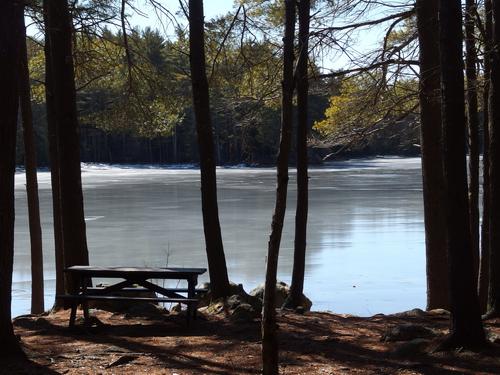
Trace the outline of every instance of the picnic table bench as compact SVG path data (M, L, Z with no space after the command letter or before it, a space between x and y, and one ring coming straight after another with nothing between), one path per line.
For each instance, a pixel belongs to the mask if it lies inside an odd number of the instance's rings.
M69 300L71 304L71 310L69 326L74 327L78 305L82 305L85 323L89 323L89 309L88 302L92 300L97 301L125 301L175 303L187 304L187 319L188 325L191 318L196 318L196 313L198 301L197 294L206 290L196 288L198 276L206 272L206 268L177 268L173 267L165 268L133 267L109 267L81 266L77 265L66 268L64 271L74 276L77 281L77 287L71 294L57 295L57 298ZM153 279L187 280L187 288L165 288L149 281ZM123 279L111 285L99 287L90 287L92 278ZM151 292L157 297L126 296L136 291ZM123 295L112 295L119 292Z

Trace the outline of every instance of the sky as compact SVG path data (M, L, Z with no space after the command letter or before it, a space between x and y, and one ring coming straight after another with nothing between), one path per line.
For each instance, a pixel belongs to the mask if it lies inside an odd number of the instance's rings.
M143 14L139 14L130 10L128 12L130 25L134 27L138 26L142 28L150 27L159 29L163 29L162 22L168 24L165 17L161 23L150 5L147 5L145 0L141 0L135 3ZM218 15L226 13L232 9L234 1L232 0L204 0L204 6L205 18L210 19ZM180 9L179 0L157 0L159 3L173 13L175 13ZM39 34L35 27L28 27L28 35L34 36ZM179 14L177 20L180 22L184 21L184 15ZM30 25L30 20L26 18L26 24ZM170 34L173 30L172 28L169 32Z
M164 16L161 23L150 5L143 5L142 7L140 3L138 5L145 15L136 14L138 13L131 14L129 21L132 26L138 26L142 28L148 27L163 29L162 22L168 26L168 21ZM205 19L208 20L213 18L219 15L224 14L232 10L234 2L234 0L204 0L204 9ZM162 4L166 8L173 13L179 12L180 8L178 0L159 0L158 2ZM185 18L183 14L178 14L177 22L184 23L184 17ZM173 29L169 29L168 34L172 33Z
M165 17L160 21L150 5L145 5L147 0L142 0L142 3L138 2L137 5L144 14L130 13L129 20L130 25L134 27L138 26L141 28L150 27L158 29L168 36L174 36L174 30L172 23ZM381 38L383 38L383 29L373 29L364 31L360 31L355 39L355 43L357 51L370 50L380 43ZM204 0L204 6L205 20L209 20L219 15L225 14L233 9L234 5L237 0ZM346 66L349 65L347 57L341 55L328 53L330 54L324 56L321 62L317 61L319 65L328 70L346 69ZM186 23L185 16L180 11L179 0L156 0L173 13L177 13L176 22L182 23ZM399 4L402 0L388 0ZM382 15L374 14L375 19ZM342 21L337 24L344 24Z
M160 15L160 20L150 4L150 0L139 0L132 3L140 10L136 13L132 8L127 9L127 18L131 27L139 27L143 29L149 27L158 30L168 37L174 37L174 23L165 16ZM351 47L361 52L369 50L380 44L383 37L384 28L372 28L372 29L359 32L353 40ZM233 9L238 0L205 0L204 5L205 19L209 20L219 15L225 14ZM349 64L348 60L345 56L330 52L320 60L315 62L327 70L341 70L346 69ZM186 20L184 15L180 10L179 0L155 0L175 15L175 22L182 24L186 24ZM28 35L34 36L38 38L41 36L34 27L28 27ZM397 4L405 0L388 0ZM339 19L338 25L346 24ZM374 18L380 17L380 14L373 14ZM28 25L30 20L26 20Z

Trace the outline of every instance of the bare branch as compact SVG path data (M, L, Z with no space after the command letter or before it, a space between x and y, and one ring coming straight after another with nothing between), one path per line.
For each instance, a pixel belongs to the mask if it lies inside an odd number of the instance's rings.
M377 68L382 67L389 65L414 65L419 66L419 60L408 60L388 59L388 60L377 62L370 65L357 68L355 68L328 73L320 74L314 76L313 79L331 78L336 77L344 76L348 74L355 73L367 72Z

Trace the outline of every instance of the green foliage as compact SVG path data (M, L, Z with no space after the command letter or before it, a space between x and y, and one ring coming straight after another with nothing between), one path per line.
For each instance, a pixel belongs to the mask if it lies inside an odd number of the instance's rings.
M161 140L183 152L184 161L196 159L196 135L193 122L191 88L189 73L189 48L186 28L179 24L172 39L167 39L158 30L133 28L127 23L127 42L122 34L120 15L121 3L113 0L84 0L75 2L72 6L75 28L73 52L79 117L81 125L90 131L82 131L83 136L99 137L95 134L118 135L124 139L138 138L154 144L153 140ZM241 8L237 18L233 12L207 21L205 42L207 67L216 146L220 162L274 162L279 138L280 106L282 64L281 37L284 1L241 0L245 5L245 13ZM43 41L39 40L30 51L30 66L34 102L43 106L45 101L44 79L45 71ZM97 144L107 144L108 140L86 139L84 148L88 149ZM134 12L135 2L127 2L126 12ZM42 26L41 15L34 10L32 14ZM324 94L319 102L318 108L323 108ZM312 61L312 69L317 70Z
M352 138L362 136L387 124L403 118L415 111L418 105L418 81L412 79L383 84L380 79L380 75L363 74L347 78L342 81L339 94L331 97L329 106L325 112L325 119L315 122L314 129L327 138L338 141L350 141Z
M129 66L122 34L104 28L98 35L80 32L75 34L74 56L77 93L77 102L81 124L87 127L100 129L106 134L125 134L129 137L156 139L172 139L180 150L184 150L184 160L190 161L196 158L196 138L191 107L191 84L189 75L188 40L183 30L178 30L176 40L166 40L158 31L149 29L142 30L134 29L127 35L131 62ZM206 23L206 42L207 70L210 86L214 130L220 162L270 162L274 160L279 139L279 114L281 79L281 52L278 46L266 40L242 40L239 34L239 24L234 23L231 14ZM33 43L30 53L30 66L34 102L43 106L45 99L44 82L45 66L43 45ZM93 142L85 142L86 148Z
M132 63L129 69L125 56L126 55L121 36L108 33L106 38L89 37L83 34L78 35L75 53L77 83L80 88L78 95L83 121L111 132L124 132L150 138L172 135L173 128L182 122L184 109L187 104L187 98L179 95L179 88L187 84L187 78L178 72L172 55L175 47L167 42L156 32L148 29L142 32L136 31L129 37L134 46L131 50Z

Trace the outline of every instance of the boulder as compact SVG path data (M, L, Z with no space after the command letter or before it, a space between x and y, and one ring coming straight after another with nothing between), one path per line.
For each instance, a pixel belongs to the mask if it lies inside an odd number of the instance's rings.
M276 285L275 305L279 307L287 307L287 300L290 295L290 287L285 283L279 280ZM262 302L264 293L265 285L261 284L250 292L250 295L259 298ZM303 294L302 296L301 303L300 307L302 307L302 311L310 311L312 305L312 301Z
M400 317L412 317L421 318L426 317L426 315L427 313L421 309L417 308L414 309L394 314L393 315L393 316Z
M221 300L219 300L207 306L203 309L203 312L210 315L212 314L216 314L215 315L223 313L225 310L225 306L223 301Z
M254 310L259 311L262 309L262 303L260 299L250 295L244 291L242 284L237 284L230 282L230 296L226 298L225 304L231 309L236 308L238 304L244 303L248 304L252 306ZM198 307L200 308L209 306L215 303L219 303L223 300L219 298L214 298L213 294L210 288L210 283L204 283L202 286L203 289L207 289L208 291L204 293L199 294L199 299Z
M389 327L386 331L381 337L381 341L389 342L400 341L408 341L416 339L432 338L432 337L436 336L436 332L433 330L417 324L410 324L408 323L395 326Z
M255 310L250 304L244 303L240 303L235 309L231 311L230 318L232 321L241 322L247 322L252 321L260 316L260 313L256 311Z
M487 337L488 340L493 343L498 344L500 343L500 335L493 332L488 332Z
M52 327L51 323L46 319L42 317L35 315L23 315L17 317L12 320L13 325L29 329L35 329L39 330L48 328L47 329Z
M207 289L208 291L199 295L200 301L198 305L200 311L206 314L211 315L223 314L231 319L231 320L240 322L245 321L250 321L261 315L262 303L260 299L246 293L241 284L230 283L230 296L226 298L214 298L209 283L205 283L202 287L203 289Z
M182 307L180 303L178 303L176 304L171 307L169 312L172 313L180 313L182 311Z
M225 299L220 298L215 299L210 289L210 283L205 283L201 288L209 290L199 295L200 301L198 305L201 311L207 314L224 314L234 321L250 321L260 316L262 308L262 301L264 290L264 285L260 285L249 293L246 293L241 284L230 283L230 296ZM290 288L285 282L278 282L276 288L276 306L283 306L290 294ZM308 298L303 295L301 306L296 308L296 312L303 313L310 310L312 303Z
M240 295L239 295L236 294L231 296L226 299L226 304L227 308L232 309L236 309L239 305L244 304L246 303L244 298Z
M405 356L405 357L417 355L423 352L425 352L429 344L429 340L421 338L417 338L410 341L399 344L393 351L394 354L398 356Z
M444 318L448 318L450 314L451 313L447 310L443 309L431 309L433 310L428 310L427 313L428 314L432 316L443 316Z

